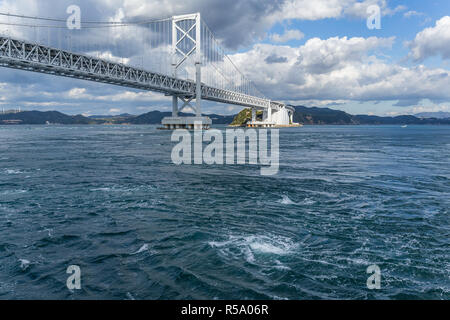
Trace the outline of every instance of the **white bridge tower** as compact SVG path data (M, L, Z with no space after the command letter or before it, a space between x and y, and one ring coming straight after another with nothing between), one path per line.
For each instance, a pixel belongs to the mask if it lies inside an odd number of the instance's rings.
M195 95L187 95L183 93L172 95L172 117L164 118L162 122L166 129L173 129L182 128L193 129L195 124L202 123L203 129L207 129L212 125L212 120L208 117L203 117L201 109L202 99L202 63L201 38L201 17L200 13L187 15L175 16L172 19L172 77L177 78L180 67L185 63L194 63L196 76L196 86ZM195 113L195 117L180 117L179 113L187 107L190 107ZM180 99L183 104L180 109L178 104Z

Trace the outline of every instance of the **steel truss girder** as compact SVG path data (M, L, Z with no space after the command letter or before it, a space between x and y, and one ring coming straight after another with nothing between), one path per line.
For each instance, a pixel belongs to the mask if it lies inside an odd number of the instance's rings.
M10 38L0 37L0 66L4 67L86 80L145 90L160 92L169 95L178 95L196 97L196 85L194 81L180 79L162 74L127 66L126 65L84 55ZM202 99L217 102L261 109L279 109L284 104L257 97L251 96L236 92L210 87L202 84L201 89Z

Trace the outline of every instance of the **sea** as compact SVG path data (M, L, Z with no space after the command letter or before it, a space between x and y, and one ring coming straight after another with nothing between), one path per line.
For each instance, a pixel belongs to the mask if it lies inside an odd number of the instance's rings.
M262 176L257 165L175 165L171 159L172 148L171 132L157 130L157 126L0 126L0 299L128 300L241 299L309 300L322 299L450 299L450 126L309 126L280 130L280 169L276 176ZM70 287L75 275L81 288ZM80 272L72 274L69 266L76 266ZM373 288L374 277L378 277L379 287Z

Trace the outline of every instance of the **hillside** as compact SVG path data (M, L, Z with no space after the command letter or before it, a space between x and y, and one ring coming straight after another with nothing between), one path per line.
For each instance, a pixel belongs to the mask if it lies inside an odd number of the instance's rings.
M316 107L310 108L302 106L295 106L296 111L294 115L294 122L303 124L308 125L322 125L327 124L340 125L359 124L359 121L353 116L342 111L325 108L318 108Z
M427 118L446 119L450 119L450 112L422 112L424 113L420 113L413 115L419 118Z
M37 111L25 111L25 112L5 114L0 114L0 124L4 124L9 121L16 121L20 124L36 125L40 125L49 123L54 124L96 124L100 122L85 117L81 115L72 116L66 115L60 112L54 111L43 112Z
M393 117L386 117L363 115L351 115L342 111L325 108L310 108L302 106L295 106L296 112L294 116L294 121L300 123L307 125L403 125L407 124L412 125L419 125L430 124L434 125L443 124L450 125L450 119L436 119L434 118L424 119L409 115Z
M0 114L0 125L13 123L16 124L30 125L57 124L103 124L107 123L118 124L134 124L138 125L155 124L153 125L161 124L162 119L165 117L170 117L172 114L168 112L153 111L148 113L137 116L126 114L115 116L100 115L98 116L92 116L88 118L81 115L71 116L55 111L44 112L36 111L27 111L25 112L5 114ZM212 120L214 124L230 124L233 120L234 116L225 116L214 114L208 115ZM193 114L185 114L181 113L182 116L193 116Z
M173 113L169 112L152 111L142 115L132 118L127 119L127 122L131 124L138 124L136 125L145 124L161 124L162 119L166 117L171 117ZM226 116L214 114L209 114L208 117L210 117L214 124L230 124L233 120L234 116ZM180 112L180 116L194 116L193 114L181 113Z
M251 121L252 117L252 113L250 108L245 108L247 109L243 109L239 114L235 116L231 123L231 126L241 126ZM262 116L263 112L262 111L258 111L257 114L257 120L262 120Z

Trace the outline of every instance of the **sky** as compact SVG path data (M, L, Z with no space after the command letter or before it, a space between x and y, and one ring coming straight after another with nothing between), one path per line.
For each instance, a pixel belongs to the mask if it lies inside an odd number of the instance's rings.
M256 86L267 98L295 105L326 107L342 110L354 114L394 115L424 112L450 111L450 2L446 0L419 1L377 0L184 0L0 0L0 13L7 13L64 19L68 17L66 10L71 5L79 5L83 21L138 21L199 12L233 62ZM99 115L128 113L139 114L154 110L171 111L171 99L160 94L109 85L0 68L0 108L9 109L19 107L23 110L56 110L69 114ZM232 114L240 111L241 107L204 102L203 113ZM380 8L380 29L368 29L368 21L373 22L367 9L375 5ZM0 32L5 32L6 26L0 25ZM0 17L0 22L7 22L7 17Z

